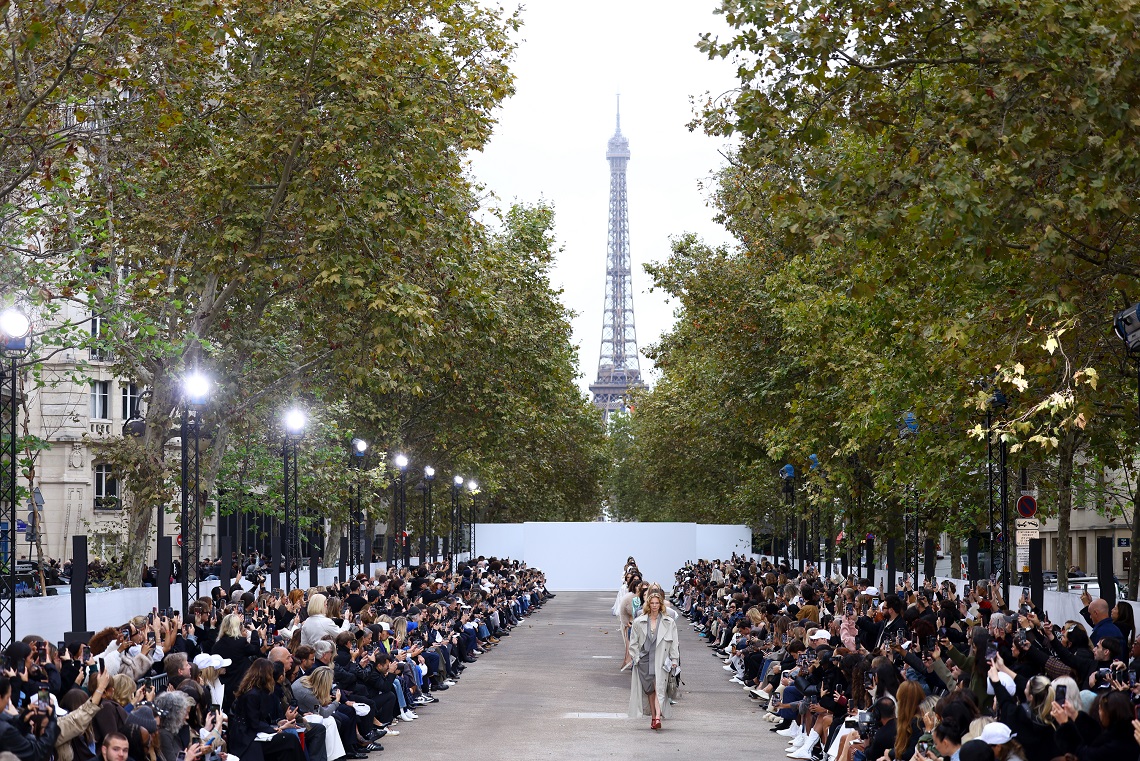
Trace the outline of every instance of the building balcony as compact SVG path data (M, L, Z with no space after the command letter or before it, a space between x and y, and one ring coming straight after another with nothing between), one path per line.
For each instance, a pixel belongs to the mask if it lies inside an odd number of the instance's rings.
M94 510L97 512L119 512L122 508L122 504L120 498L116 497L97 497L94 501Z
M89 425L91 436L98 438L105 438L117 435L115 428L114 423L109 421L91 421Z

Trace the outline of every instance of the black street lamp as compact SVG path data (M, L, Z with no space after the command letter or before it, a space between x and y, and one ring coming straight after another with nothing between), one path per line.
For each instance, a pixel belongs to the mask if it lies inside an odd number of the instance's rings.
M349 556L346 560L350 568L350 575L356 576L358 565L363 571L364 561L362 554L362 525L364 521L362 506L362 494L363 488L360 473L364 467L368 443L362 439L354 438L351 443L352 452L356 474L355 483L350 486L349 514L347 524L347 529L349 548Z
M284 434L282 451L283 473L283 490L284 546L283 557L285 564L285 590L289 591L295 587L300 587L300 527L298 493L298 442L303 438L306 421L306 414L298 409L293 409L285 413L283 421Z
M1137 415L1140 420L1140 303L1137 303L1118 313L1114 321L1114 333L1124 344L1128 358L1135 364L1137 383ZM1134 499L1134 515L1140 512L1140 493Z
M475 525L477 516L477 506L476 501L479 490L477 482L472 479L467 482L468 489L471 493L471 499L469 529L470 534L469 549L469 561L476 557L476 529Z
M0 582L0 648L5 649L16 641L16 570L18 474L18 435L19 383L17 359L27 355L31 347L31 322L28 316L14 306L0 312L0 351L5 359L9 359L2 376L8 383L9 391L6 408L1 411L0 444L7 459L5 471L0 477L3 481L3 488L0 492L0 500L7 503L6 516L8 535L2 539L6 546L6 556L1 564L7 578Z
M790 541L792 532L789 526L793 519L795 504L795 470L793 465L787 464L781 468L780 473L782 480L783 492L785 499L785 503L788 507L788 512L785 518L785 554L789 562L789 567L793 566L791 554L791 548L795 543Z
M1004 409L1008 404L1008 399L999 389L995 389L987 402L986 410L988 499L989 515L989 548L990 572L1002 585L1004 598L1008 599L1009 592L1008 551L1010 532L1009 525L1007 478L1007 443L999 437L998 444L998 483L999 503L995 506L994 495L994 445L993 428L995 412L1000 409Z
M431 534L431 487L435 472L434 468L430 466L425 466L424 473L423 522L423 529L420 541L420 562L425 565L428 560L428 544L433 541ZM434 546L430 554L434 555Z
M396 564L405 568L410 567L410 547L408 543L406 485L406 472L409 462L407 457L403 455L397 455L395 463L399 471L396 487L396 538L398 542Z
M201 523L200 490L200 451L201 407L205 404L211 385L207 377L197 371L183 379L183 386L180 439L181 449L181 517L182 611L185 616L191 601L199 597L199 574ZM189 481L189 438L191 426L193 430L194 471L192 490ZM193 595L189 590L193 584Z
M450 570L454 573L457 564L456 561L460 548L460 533L461 519L459 495L465 480L463 476L457 474L453 479L451 492L452 500L451 535L451 555Z

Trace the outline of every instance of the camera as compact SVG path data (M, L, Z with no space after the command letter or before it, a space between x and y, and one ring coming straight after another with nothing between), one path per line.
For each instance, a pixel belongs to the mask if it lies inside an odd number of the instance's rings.
M879 726L879 722L876 710L873 708L868 711L859 711L857 715L857 730L861 740L868 744L873 742Z

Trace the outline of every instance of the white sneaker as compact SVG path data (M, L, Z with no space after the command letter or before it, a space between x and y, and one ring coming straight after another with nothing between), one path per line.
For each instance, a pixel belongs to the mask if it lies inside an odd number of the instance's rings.
M801 728L798 723L794 723L786 729L776 731L776 734L789 738L793 738L800 734L801 734Z
M723 669L727 671L734 671L733 667L726 662L726 665L722 666Z
M789 749L797 749L801 747L807 739L808 735L800 734L795 737L789 744Z
M447 686L449 687L453 686L457 683L454 681L449 679L445 679L443 683Z
M739 685L743 685L743 681L738 678L740 677L734 676L729 680L731 682L729 683L734 683Z

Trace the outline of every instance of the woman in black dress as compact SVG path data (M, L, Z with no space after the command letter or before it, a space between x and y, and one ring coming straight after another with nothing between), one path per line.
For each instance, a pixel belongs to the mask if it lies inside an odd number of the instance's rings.
M260 657L250 665L237 689L234 701L229 713L229 728L227 738L227 750L245 761L305 761L305 755L297 735L287 730L296 730L297 711L293 707L283 713L281 700L274 695L275 681L273 666L269 660ZM259 733L273 736L267 740L256 740Z

